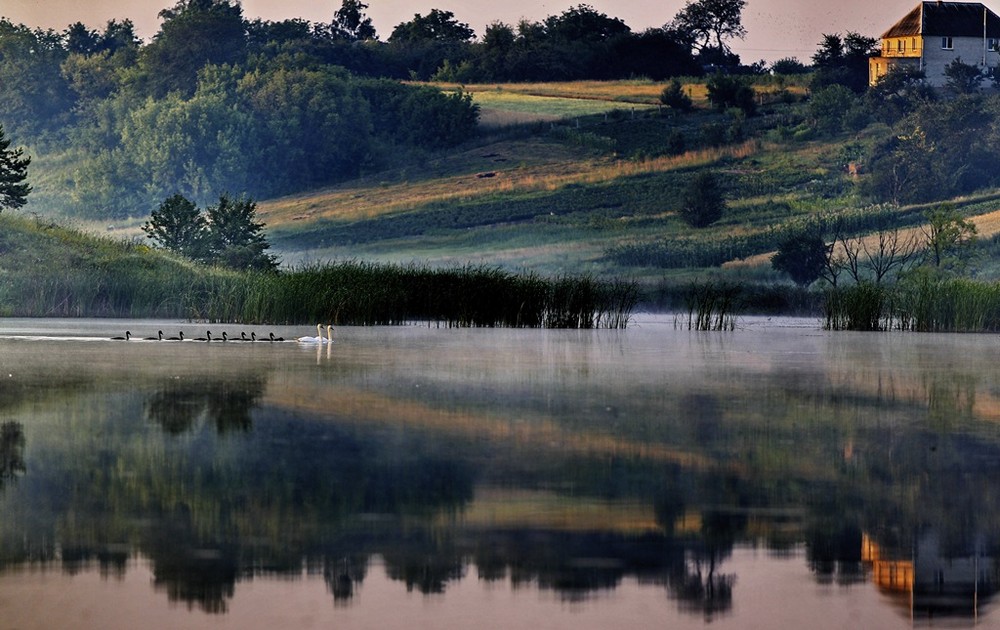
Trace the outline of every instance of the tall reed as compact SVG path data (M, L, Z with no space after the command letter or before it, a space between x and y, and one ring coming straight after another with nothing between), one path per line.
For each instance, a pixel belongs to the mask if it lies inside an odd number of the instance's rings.
M38 268L27 274L18 274L0 289L0 314L21 316L178 317L209 321L287 324L329 322L341 325L394 325L417 321L435 322L450 327L625 328L637 301L638 291L634 282L596 280L590 276L547 279L532 273L517 274L493 267L479 266L439 270L422 267L349 262L311 266L278 273L248 272L244 273L180 264L173 266L155 265L139 256L68 269Z
M1000 332L1000 284L980 282L966 279L938 277L930 273L919 273L895 285L883 285L868 283L833 289L828 292L825 305L826 327L832 330L883 331L892 329L921 332Z
M707 282L699 284L692 284L689 288L685 297L688 316L686 328L701 331L719 331L735 329L737 311L739 306L741 290L737 284Z

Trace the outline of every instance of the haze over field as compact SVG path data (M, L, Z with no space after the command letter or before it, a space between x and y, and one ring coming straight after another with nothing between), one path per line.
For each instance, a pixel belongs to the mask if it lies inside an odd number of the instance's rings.
M917 3L913 0L896 0L878 3L855 0L837 2L803 2L799 0L748 0L743 22L749 33L744 41L733 41L733 48L746 64L761 59L769 61L794 56L807 63L824 33L853 31L876 37ZM141 37L147 39L157 32L160 23L156 13L176 3L172 0L2 0L0 16L31 26L61 30L78 20L93 28L101 27L108 19L132 19ZM533 0L511 0L502 4L486 0L369 0L367 14L372 19L380 38L385 39L397 24L410 20L416 13L425 14L433 8L452 11L458 20L467 23L479 34L494 20L514 24L524 18L537 22L581 3L575 0L537 2ZM685 4L683 0L665 0L655 3L639 0L593 0L587 4L610 16L620 18L635 31L661 26L670 21ZM244 14L251 19L277 20L298 17L315 22L328 22L340 5L340 1L288 0L242 0Z

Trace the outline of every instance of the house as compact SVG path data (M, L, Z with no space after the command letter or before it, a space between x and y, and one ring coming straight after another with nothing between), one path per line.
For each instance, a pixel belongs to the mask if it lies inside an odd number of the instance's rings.
M985 70L1000 65L1000 17L981 3L961 2L923 1L881 36L881 55L869 59L869 82L872 86L893 67L908 66L924 72L928 84L935 87L944 86L947 80L944 74L945 66L957 59L969 65L976 65Z

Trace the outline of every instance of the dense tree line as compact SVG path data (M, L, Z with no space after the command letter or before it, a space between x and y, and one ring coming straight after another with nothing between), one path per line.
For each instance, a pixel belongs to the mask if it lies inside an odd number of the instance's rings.
M0 19L0 118L11 137L43 154L60 155L56 177L71 194L68 211L82 216L115 217L144 215L175 193L205 204L226 190L257 197L278 195L347 179L401 150L444 147L467 139L475 129L478 113L469 96L359 76L344 67L360 65L366 54L338 60L338 51L359 46L374 32L357 3L347 0L330 24L315 25L299 20L280 22L246 21L236 0L183 0L161 12L162 27L150 43L142 44L129 21L110 21L101 32L76 23L61 33L30 28Z
M77 22L61 32L29 28L0 18L0 118L10 136L42 153L59 153L58 172L48 174L72 195L60 201L70 213L96 217L143 216L176 192L198 203L208 203L226 189L262 198L351 178L401 150L448 147L471 136L478 114L469 97L400 83L400 79L447 79L459 81L500 81L606 79L640 76L656 79L701 73L706 62L738 62L725 42L744 33L739 19L745 0L692 0L670 24L635 34L625 23L582 4L538 22L492 23L480 37L450 11L434 10L397 25L384 41L380 40L360 0L344 0L328 24L294 19L274 22L247 19L238 0L179 0L159 13L161 27L148 43L139 39L130 20L111 20L99 31Z

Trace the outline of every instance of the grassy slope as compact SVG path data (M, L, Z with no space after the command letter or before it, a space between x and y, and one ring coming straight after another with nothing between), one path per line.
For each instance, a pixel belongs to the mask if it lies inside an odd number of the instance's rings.
M718 277L771 283L785 281L770 269L768 252L718 268L675 270L621 266L606 255L615 245L686 241L702 244L721 243L732 237L762 235L816 215L865 207L845 169L853 146L866 143L866 134L823 141L795 138L786 130L797 124L795 105L765 104L762 116L746 120L742 129L749 141L730 142L717 149L705 146L706 131L724 134L733 126L733 118L706 108L704 86L688 83L685 88L699 106L693 114L676 115L655 106L664 84L633 82L461 86L482 105L491 135L471 142L463 149L413 165L314 193L261 203L260 209L274 243L288 263L332 258L403 262L415 261L437 265L484 263L551 274L590 273L638 278L648 283L682 283L692 278ZM710 168L724 178L730 207L722 221L704 230L692 230L675 217L682 191L694 171ZM967 208L985 237L997 232L1000 224L993 213L996 203L971 201ZM683 135L687 152L665 158L669 136ZM789 93L802 93L801 87L788 86Z
M841 173L829 173L838 147L813 143L780 148L760 141L707 149L699 140L706 126L724 129L732 123L729 117L705 110L687 116L674 116L651 107L664 84L625 82L464 87L474 98L546 121L566 111L566 101L584 103L587 115L555 125L549 122L494 134L461 150L412 166L321 191L262 203L259 210L286 262L334 257L445 264L484 262L551 273L595 272L600 274L663 276L661 271L618 267L604 258L607 248L617 243L674 237L717 238L736 232L751 232L830 205L822 200L795 205L811 195L817 180L843 180ZM728 177L732 210L721 224L695 234L675 218L679 195L693 170L714 167ZM675 157L663 156L666 140L674 131L683 135L690 150ZM623 103L645 103L645 109L621 108ZM703 97L701 86L688 86L694 96Z

